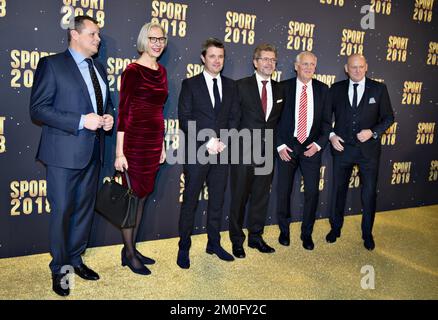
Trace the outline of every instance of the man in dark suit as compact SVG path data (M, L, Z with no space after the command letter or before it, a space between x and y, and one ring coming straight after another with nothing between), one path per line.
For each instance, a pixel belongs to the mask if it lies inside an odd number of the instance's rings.
M269 139L266 131L271 131L271 140L274 136L273 132L280 116L283 105L283 99L280 85L270 78L275 69L277 58L277 49L270 44L261 44L255 48L253 55L253 63L256 70L254 75L237 81L241 119L240 117L239 130L249 130L251 134L251 142L239 141L240 157L238 164L232 164L230 172L231 176L231 197L229 234L233 245L233 255L239 258L244 258L246 254L242 246L245 240L245 235L242 229L245 215L246 204L250 196L247 221L248 229L248 246L257 249L263 253L272 253L276 250L269 246L262 237L264 229L268 207L272 174L273 163L270 170L264 174L257 174L256 170L259 165L254 160L254 152L258 143L265 161L273 161L273 142L266 148L264 139ZM261 131L261 142L256 139L255 131ZM249 152L251 161L245 163L244 158Z
M303 221L301 227L301 238L304 249L313 250L314 246L312 235L318 203L320 171L322 153L321 151L327 144L331 126L330 112L325 108L328 86L313 78L317 63L317 58L312 52L302 52L296 56L295 69L297 73L297 77L284 82L285 107L281 116L278 132L277 149L281 161L278 162L277 212L280 231L279 243L285 246L290 246L290 201L295 172L299 166L304 180L304 200Z
M326 237L327 242L334 243L341 233L344 217L344 212L349 179L355 164L359 166L360 175L362 186L361 195L363 212L362 217L362 236L365 248L373 251L375 244L372 233L376 207L376 189L381 148L380 137L394 121L394 117L389 95L386 85L372 80L365 76L368 68L365 57L359 54L352 54L348 59L345 70L349 75L349 79L335 83L330 89L328 99L328 106L333 110L335 121L334 131L330 135L333 157L333 190L330 221L331 230Z
M236 128L238 119L237 92L236 86L234 81L220 74L224 64L225 50L222 42L213 38L204 41L201 57L204 67L203 73L183 81L178 103L178 115L180 126L185 135L186 155L186 162L183 167L185 179L185 184L179 222L179 234L180 238L177 265L186 270L190 267L189 251L191 246L191 238L199 195L205 181L207 182L208 190L207 230L208 240L206 250L207 254L215 254L221 259L227 261L234 260L233 256L223 249L220 243L220 234L224 196L227 183L229 166L227 160L225 164L217 163L219 154L226 147L227 141L220 141L220 129ZM197 141L196 136L202 131L208 131L212 132L213 137L209 137L204 141ZM201 161L200 156L207 152L208 156L207 161ZM196 148L189 153L190 145L196 142Z
M51 205L50 236L50 251L53 259L50 264L52 275L52 288L58 295L66 296L70 293L65 274L73 272L85 280L99 280L99 275L83 263L81 255L86 249L94 212L95 197L97 190L99 172L104 150L104 131L112 130L113 122L112 111L112 106L106 74L104 67L90 57L97 54L100 42L99 28L95 20L86 16L77 16L74 21L74 28L68 30L69 49L64 52L40 59L36 72L30 102L30 113L32 120L42 124L42 133L37 158L46 165L47 173L48 199Z

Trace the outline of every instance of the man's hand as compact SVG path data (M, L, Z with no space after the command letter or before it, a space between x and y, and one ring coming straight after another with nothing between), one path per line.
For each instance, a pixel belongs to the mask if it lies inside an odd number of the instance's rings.
M371 138L373 134L373 132L369 129L363 129L357 134L357 138L361 143L365 142Z
M288 162L292 159L291 158L288 152L293 152L293 150L286 146L287 147L283 148L280 152L279 150L279 155L282 160Z
M84 116L84 127L92 131L96 131L98 129L102 128L102 127L104 124L104 118L95 113L90 113Z
M214 155L219 153L223 151L225 149L226 145L217 138L210 138L212 139L208 142L206 147L207 147L208 152L210 155Z
M330 139L330 141L335 150L342 152L344 149L343 145L340 143L344 143L344 140L340 137L335 134Z
M103 117L104 124L103 125L103 129L106 131L108 131L112 129L114 122L114 120L112 116L108 114L104 114Z
M311 157L318 152L318 148L315 143L313 143L311 144L306 147L307 149L307 151L303 154L307 157Z
M217 152L219 153L223 151L226 147L226 146L223 142L218 139L217 142Z

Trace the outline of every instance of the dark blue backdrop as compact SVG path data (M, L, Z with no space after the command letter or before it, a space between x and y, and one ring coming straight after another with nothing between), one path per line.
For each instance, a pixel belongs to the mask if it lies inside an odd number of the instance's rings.
M167 68L169 80L169 98L165 107L168 148L178 148L178 141L173 128L177 127L177 102L181 81L199 70L200 42L211 36L225 40L227 53L224 74L234 79L245 77L253 72L251 57L254 47L263 41L277 45L279 58L277 79L284 80L294 76L293 61L299 51L309 49L318 56L317 74L326 82L343 80L345 76L343 69L347 53L362 49L369 61L369 76L387 83L397 121L391 132L384 136L378 191L378 210L382 211L437 203L438 151L434 137L438 116L437 89L437 8L432 1L390 1L310 0L303 1L281 0L222 1L218 0L182 0L178 2L142 0L119 1L115 0L0 0L0 145L0 258L48 251L48 236L49 214L46 207L45 168L34 160L41 129L31 122L28 113L28 103L35 68L41 55L63 51L66 47L66 31L61 28L61 19L68 19L72 12L62 7L71 4L76 12L93 15L101 22L103 39L99 59L107 66L115 104L119 104L117 87L123 67L137 56L135 46L137 36L142 24L155 17L169 29L169 45L160 62ZM142 239L149 240L176 236L182 187L181 166L162 165L155 190L148 202L141 232ZM93 227L90 246L120 243L119 232L97 215ZM331 168L331 157L325 149L323 160L320 202L318 217L328 217L327 203L330 196ZM346 208L347 214L360 214L360 192L358 188L358 178L352 177ZM372 3L375 7L375 29L361 29L361 7ZM296 176L292 216L295 221L301 220L303 197L300 187L300 177ZM205 215L207 191L202 192L195 233L205 232ZM106 151L109 159L102 174L102 179L111 173L114 153L114 135L110 140ZM276 223L274 202L276 191L274 182L267 224ZM227 190L223 225L226 230L230 195ZM236 17L249 22L234 25L227 17ZM354 37L348 41L342 36L354 33Z

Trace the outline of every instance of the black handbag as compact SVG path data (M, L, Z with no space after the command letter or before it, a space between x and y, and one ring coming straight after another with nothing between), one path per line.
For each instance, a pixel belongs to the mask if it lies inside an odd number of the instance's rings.
M106 181L98 192L95 206L95 210L112 224L120 229L125 228L131 228L135 227L136 221L136 216L139 200L132 190L130 180L127 172L125 169L125 177L127 182L128 188L120 184L115 181L116 173L111 177L110 181Z

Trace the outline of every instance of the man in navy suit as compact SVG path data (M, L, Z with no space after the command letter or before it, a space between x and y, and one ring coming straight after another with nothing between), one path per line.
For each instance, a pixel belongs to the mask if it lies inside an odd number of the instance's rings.
M183 81L178 103L178 116L181 129L185 134L186 158L192 158L193 153L199 154L207 152L209 156L209 161L205 163L199 159L188 159L183 168L185 178L185 182L179 222L179 234L180 238L177 265L186 270L190 267L189 251L191 246L191 236L194 226L195 214L199 195L205 182L207 182L208 190L207 230L208 240L206 251L209 254L216 254L221 260L230 261L234 260L233 256L224 250L220 244L220 232L225 191L228 179L229 164L220 164L218 160L219 153L223 151L227 144L226 140L220 141L220 130L236 128L238 123L237 89L234 81L220 74L224 65L225 51L223 43L217 39L211 38L204 42L202 50L201 59L204 64L204 69L203 73ZM208 129L216 135L204 141L196 141L199 130ZM196 142L196 149L188 155L189 145ZM196 129L192 136L190 126L195 124Z
M98 53L100 41L99 28L95 20L87 16L79 16L74 19L74 27L68 30L69 47L67 51L40 60L36 72L30 100L30 114L33 121L42 124L42 133L37 158L46 165L47 173L48 199L51 205L50 236L50 250L52 257L50 268L52 272L52 288L58 295L67 296L70 291L65 282L66 274L71 272L68 268L73 268L75 274L86 280L99 280L99 275L84 264L81 257L86 248L93 218L100 166L103 161L104 145L104 131L112 130L113 124L112 107L106 73L104 67L90 57Z
M362 217L362 237L366 249L371 250L375 249L375 244L372 233L376 207L376 193L378 172L381 147L380 137L394 121L394 116L388 92L386 85L372 80L365 76L368 66L365 57L359 54L349 55L345 70L350 79L337 82L331 87L328 97L328 107L334 112L335 126L330 136L333 158L333 190L330 221L331 230L326 237L327 242L334 243L341 233L344 217L344 212L349 179L354 165L358 164L362 186L361 195L363 212Z
M304 182L304 197L303 220L301 227L301 238L303 247L308 250L313 250L314 246L312 235L318 204L320 172L322 150L327 144L331 126L331 120L329 110L325 107L328 90L327 85L313 78L317 63L317 57L312 52L302 52L296 56L295 67L297 77L284 82L285 107L280 119L277 141L277 150L281 160L278 164L277 212L280 230L279 243L286 246L290 245L290 201L295 172L299 166Z

